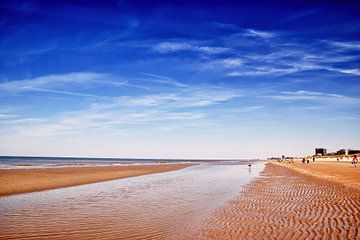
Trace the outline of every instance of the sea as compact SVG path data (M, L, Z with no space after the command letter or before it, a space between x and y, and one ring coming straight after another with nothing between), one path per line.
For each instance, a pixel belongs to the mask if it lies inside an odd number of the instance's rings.
M99 158L77 157L44 157L22 156L0 156L0 169L25 168L48 168L86 166L96 166L117 165L150 164L183 163L200 163L223 164L247 164L259 161L259 160L248 159L230 160L221 160L199 159L160 159L128 158Z

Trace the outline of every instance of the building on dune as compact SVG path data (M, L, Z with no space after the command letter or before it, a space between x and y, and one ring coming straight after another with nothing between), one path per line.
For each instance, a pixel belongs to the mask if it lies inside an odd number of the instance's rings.
M325 156L327 153L327 149L325 148L315 148L315 155L317 156L321 155L319 156Z

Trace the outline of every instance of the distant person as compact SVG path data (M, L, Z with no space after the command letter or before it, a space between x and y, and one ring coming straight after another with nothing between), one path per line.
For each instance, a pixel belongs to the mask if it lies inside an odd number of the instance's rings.
M303 164L305 164L305 158L303 158L302 161Z
M357 166L358 159L356 155L354 155L353 158L352 162L354 165L354 167L358 167Z
M310 161L308 160L310 159L307 159L307 163L308 165Z
M312 158L313 162L315 162L315 157Z
M249 170L251 170L252 164L248 164Z

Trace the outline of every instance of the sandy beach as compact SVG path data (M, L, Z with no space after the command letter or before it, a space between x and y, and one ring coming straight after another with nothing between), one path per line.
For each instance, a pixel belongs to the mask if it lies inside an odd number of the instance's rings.
M281 163L274 162L274 164L279 164L277 165L283 166L296 171L302 173L330 181L341 184L348 187L355 188L360 191L360 169L354 167L351 161L342 162L330 161L324 161L318 162L320 161L312 162L311 160L309 164L304 164L299 161L292 164L289 164L285 162Z
M188 239L360 239L360 189L351 187L359 179L360 169L352 169L350 164L327 163L302 165L298 164L290 165L269 163L259 178L245 187L238 198L229 202L215 211L195 234ZM326 177L335 175L334 179Z
M177 171L173 171L159 174L152 174L66 188L0 197L0 239L80 239L84 240L107 239L141 240L146 239L185 239L184 235L193 231L218 207L238 196L239 191L259 175L264 168L264 163L255 163L250 174L246 164L236 164L216 163L214 164L202 164Z
M155 164L153 165L114 166L79 167L46 168L31 169L0 169L0 196L45 190L78 185L98 182L149 174L178 170L184 168L194 165L195 164Z
M284 239L360 239L360 190L356 184L359 179L359 169L354 167L349 163L327 162L303 164L297 162L293 164L268 162L265 167L253 166L253 170L249 171L246 166L202 165L182 171L175 171L168 175L155 174L119 182L105 182L98 184L38 193L17 195L2 198L0 218L0 227L4 230L0 235L4 239L46 239L50 236L57 236L57 239L66 239L70 236L75 239L98 239L99 235L104 239ZM8 179L20 178L23 185L27 177L35 182L41 177L48 177L48 182L59 174L58 179L70 178L74 184L75 175L83 180L104 181L104 176L123 177L184 168L190 164L157 165L110 167L84 167L65 169L52 169L6 170ZM239 187L243 176L251 177L257 169L262 169L245 185ZM226 201L219 201L225 194L229 194Z

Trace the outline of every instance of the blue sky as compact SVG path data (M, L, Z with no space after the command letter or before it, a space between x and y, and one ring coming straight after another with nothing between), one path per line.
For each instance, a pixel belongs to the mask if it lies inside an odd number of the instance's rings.
M74 156L176 158L262 158L271 156L312 154L315 147L327 147L330 152L342 148L360 148L360 4L353 1L326 3L329 1L274 1L243 3L239 1L125 1L12 1L0 2L0 155Z

